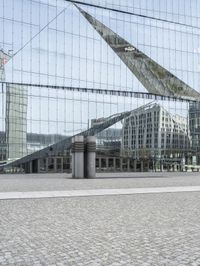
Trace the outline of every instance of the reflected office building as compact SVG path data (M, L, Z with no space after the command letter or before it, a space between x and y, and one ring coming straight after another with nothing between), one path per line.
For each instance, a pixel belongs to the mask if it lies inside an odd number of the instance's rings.
M190 148L190 138L188 124L187 119L183 117L177 115L173 115L168 112L165 108L156 103L151 103L134 110L130 117L126 118L123 126L122 149L123 153L138 160L142 160L149 159L153 161L162 161L162 163L166 165L173 161L174 162L180 163L183 158Z

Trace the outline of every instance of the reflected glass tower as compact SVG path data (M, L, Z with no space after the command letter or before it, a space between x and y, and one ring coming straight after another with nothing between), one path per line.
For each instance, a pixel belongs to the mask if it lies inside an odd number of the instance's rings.
M3 143L4 150L2 151L3 155L3 159L12 160L23 157L27 154L27 109L28 99L27 90L25 86L18 85L14 85L6 84L6 109L5 124L6 142ZM5 82L5 66L11 57L8 53L5 53L2 49L0 52L0 81ZM2 88L3 90L3 83ZM5 154L6 151L6 156Z
M7 160L14 160L22 157L27 154L27 106L28 102L27 89L25 86L17 85L7 85L6 88L6 130L7 152Z

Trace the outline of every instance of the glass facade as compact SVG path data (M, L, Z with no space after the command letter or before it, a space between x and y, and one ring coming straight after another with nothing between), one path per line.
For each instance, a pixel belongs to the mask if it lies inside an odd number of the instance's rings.
M195 151L195 153L199 154L200 150L200 103L191 103L189 109L189 121L190 123L189 128L190 126L191 142L193 143L191 143L193 151ZM200 159L198 155L198 163L200 163Z
M192 139L190 115L189 102L163 98L163 100L155 95L148 96L149 90L130 70L72 3L62 0L0 0L0 132L0 161L14 160L61 140L67 136L71 136L89 128L93 119L104 118L117 113L133 110L153 102L159 105L172 116L180 116L185 119L190 142L188 149L188 157L193 155ZM83 0L78 6L128 42L190 87L200 93L200 2L196 0L136 0L132 1L112 0L97 1L91 0ZM113 139L117 139L117 145L119 146L119 129L124 127L124 123L119 123L113 127ZM125 92L135 92L132 97L127 96ZM138 67L139 75L142 71ZM133 151L137 153L137 147ZM102 90L99 94L97 90Z

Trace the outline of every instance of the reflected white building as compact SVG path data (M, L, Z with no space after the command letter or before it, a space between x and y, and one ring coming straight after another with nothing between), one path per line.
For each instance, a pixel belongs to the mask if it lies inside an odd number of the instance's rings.
M151 158L155 157L160 158L180 158L184 157L184 154L188 149L190 145L190 140L188 132L188 124L187 119L178 115L172 115L160 105L156 103L151 103L134 110L131 116L125 119L123 127L122 136L122 154L128 154L136 158Z

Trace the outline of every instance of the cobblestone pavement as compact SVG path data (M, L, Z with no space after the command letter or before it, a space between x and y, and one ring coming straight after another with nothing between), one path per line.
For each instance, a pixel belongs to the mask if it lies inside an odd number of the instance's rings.
M174 193L119 196L104 196L96 197L40 199L14 200L0 200L0 265L28 265L43 265L102 266L123 266L174 265L200 265L200 192L195 192Z
M200 185L200 173L173 173L165 172L161 173L157 172L158 173L128 173L98 174L96 179L72 180L70 175L64 174L39 174L19 175L21 174L13 175L0 175L0 192L13 191L46 191L84 189L91 189L114 188L123 188L146 187L152 187L175 186L191 186Z

